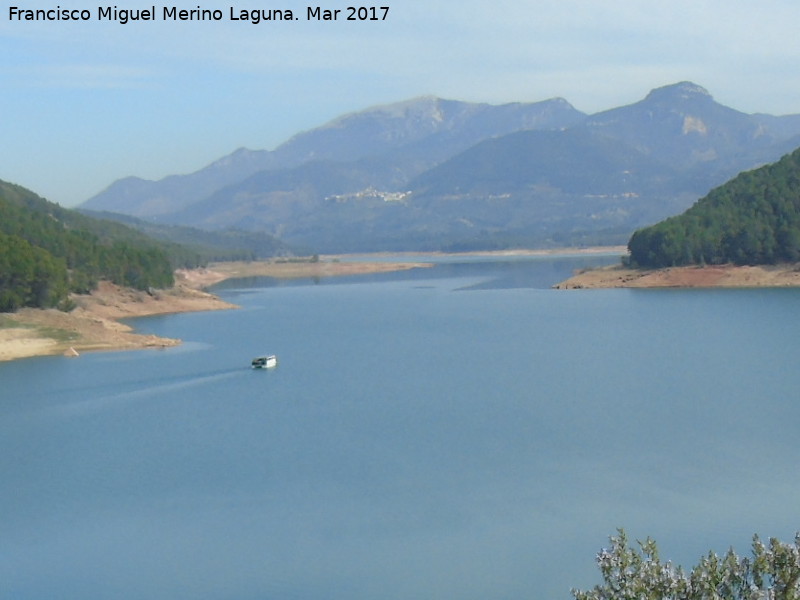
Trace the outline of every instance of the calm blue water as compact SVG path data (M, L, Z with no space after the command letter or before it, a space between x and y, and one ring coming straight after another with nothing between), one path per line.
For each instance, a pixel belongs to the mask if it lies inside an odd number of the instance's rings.
M0 599L467 600L568 599L570 587L589 587L599 581L593 557L619 526L635 538L656 537L664 557L689 566L710 549L748 551L752 533L790 540L800 526L798 465L800 290L653 291L639 290L556 291L547 288L583 264L601 259L442 260L435 268L380 276L282 284L266 279L226 283L218 291L242 310L139 319L138 330L186 340L180 348L33 359L0 365ZM249 359L264 352L278 353L281 363L275 371L251 371Z

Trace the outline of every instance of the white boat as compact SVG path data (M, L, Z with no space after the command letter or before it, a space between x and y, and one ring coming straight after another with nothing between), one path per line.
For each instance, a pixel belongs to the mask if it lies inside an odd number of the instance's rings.
M252 369L267 369L276 367L278 363L276 355L267 355L254 358L251 363Z

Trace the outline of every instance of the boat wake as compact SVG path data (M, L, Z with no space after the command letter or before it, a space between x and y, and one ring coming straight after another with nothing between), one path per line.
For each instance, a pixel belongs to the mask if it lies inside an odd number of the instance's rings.
M156 381L149 385L142 386L144 382L137 382L137 388L129 391L115 391L108 394L103 394L91 400L80 400L51 407L46 411L60 416L83 414L102 411L114 407L119 407L121 403L126 403L151 399L169 395L170 399L187 399L186 390L196 387L241 376L244 371L240 368L220 370L210 373L206 372L202 374L178 376Z

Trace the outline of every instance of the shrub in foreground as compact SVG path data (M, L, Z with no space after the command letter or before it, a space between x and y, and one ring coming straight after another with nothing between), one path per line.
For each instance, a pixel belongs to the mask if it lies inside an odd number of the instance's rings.
M617 536L610 537L610 547L599 552L596 560L604 582L587 591L571 590L575 600L800 600L800 533L795 537L794 544L784 543L772 537L766 545L755 535L753 539L751 557L739 557L732 548L722 557L710 551L689 573L669 562L661 562L655 541L649 538L633 547L628 542L625 532L619 529Z

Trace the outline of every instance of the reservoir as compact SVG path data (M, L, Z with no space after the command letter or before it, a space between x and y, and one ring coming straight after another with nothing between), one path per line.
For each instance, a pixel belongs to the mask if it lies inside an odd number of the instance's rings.
M257 279L225 282L213 291L242 309L136 319L137 331L185 340L177 348L29 359L0 366L0 598L19 600L221 600L569 600L571 588L587 588L601 582L593 558L620 526L633 539L656 538L663 558L691 568L707 551L748 553L752 534L791 541L800 525L798 465L800 290L554 290L550 287L581 267L615 262L617 256L437 258L433 268L366 276L291 282ZM271 353L280 358L276 369L252 370L250 360Z

